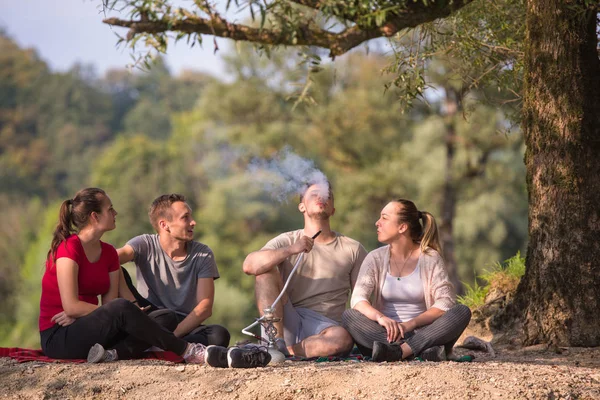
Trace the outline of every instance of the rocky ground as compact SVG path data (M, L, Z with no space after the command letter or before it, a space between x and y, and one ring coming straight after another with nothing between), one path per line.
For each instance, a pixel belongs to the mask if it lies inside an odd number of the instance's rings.
M70 364L29 362L20 364L8 358L0 358L0 399L189 399L373 399L600 399L600 348L563 348L540 345L522 348L514 331L512 337L505 333L491 335L489 320L505 305L517 284L503 288L494 287L488 294L485 304L474 311L471 323L457 343L467 345L474 336L489 341L479 342L482 351L457 347L456 353L475 355L474 361L469 363L443 362L407 362L385 363L361 362L286 362L280 365L257 369L217 369L206 366L175 364L158 361L121 361L103 364Z
M0 399L89 399L179 399L184 398L223 399L419 399L600 399L600 348L563 348L550 351L544 345L517 350L497 349L495 357L483 352L459 349L462 354L473 354L477 357L470 363L440 362L403 362L391 363L353 362L287 362L279 366L245 370L237 369L217 369L205 366L174 364L156 361L124 361L102 364L51 364L31 362L19 364L7 358L0 358Z

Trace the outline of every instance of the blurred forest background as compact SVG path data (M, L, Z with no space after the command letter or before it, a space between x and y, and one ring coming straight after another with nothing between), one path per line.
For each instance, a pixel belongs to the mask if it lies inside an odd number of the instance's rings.
M510 99L512 88L496 84L471 89L457 74L460 68L434 58L427 70L428 88L424 101L415 102L409 110L404 109L390 83L389 59L376 51L355 53L310 75L310 100L296 103L298 91L305 87L307 67L294 50L282 50L262 58L252 47L241 44L225 58L230 79L225 80L189 70L174 76L160 59L149 71L111 70L99 77L92 66L75 65L66 73L53 72L34 50L21 48L5 33L0 32L0 218L0 346L39 347L38 319L41 276L60 202L84 187L97 186L107 190L118 213L117 228L102 239L118 247L137 234L153 232L145 211L152 199L163 193L178 192L187 196L197 222L196 239L213 248L222 278L216 281L215 309L210 321L227 326L236 340L257 314L253 297L253 280L241 272L243 258L281 232L302 227L302 219L296 207L298 198L279 203L249 177L248 165L254 159L268 159L286 147L319 167L335 185L336 213L332 220L333 229L362 242L369 252L378 246L374 224L383 205L394 197L412 198L420 209L432 212L450 233L458 279L469 284L490 265L524 251L527 238L527 201L522 135L514 125L519 109Z

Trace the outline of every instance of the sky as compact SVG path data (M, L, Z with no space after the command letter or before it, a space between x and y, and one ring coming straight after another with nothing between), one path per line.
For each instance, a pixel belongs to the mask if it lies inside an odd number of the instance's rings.
M116 43L118 39L114 32L125 35L128 30L121 28L112 28L102 22L103 16L100 9L101 0L0 0L0 25L21 47L35 48L42 59L55 71L66 71L76 63L93 64L100 75L110 68L124 68L132 62L130 49L123 46L117 48ZM213 37L207 37L203 49L196 46L191 48L183 41L175 46L171 41L165 58L172 73L177 74L187 68L206 72L225 78L224 65L220 56L229 46L227 39L217 39L220 50L217 55L213 54Z

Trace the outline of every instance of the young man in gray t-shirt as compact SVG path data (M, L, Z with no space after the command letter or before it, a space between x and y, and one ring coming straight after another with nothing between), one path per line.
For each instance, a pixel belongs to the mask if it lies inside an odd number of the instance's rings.
M350 293L355 283L361 264L367 253L363 246L357 241L332 231L330 227L330 218L335 212L333 196L328 185L309 185L305 191L298 206L299 210L304 216L304 229L281 234L267 243L263 248L248 255L243 264L243 270L247 274L256 276L255 289L258 309L262 316L265 307L269 307L278 296L296 261L301 253L306 253L285 295L276 307L275 316L283 320L274 324L277 332L276 346L283 352L306 357L344 355L352 351L353 339L345 329L340 326L341 316L346 307ZM320 230L320 234L314 241L311 237Z
M129 282L127 274L122 275L119 295L132 301L141 297L160 310L160 319L170 318L175 320L173 333L189 342L201 343L205 345L216 345L228 347L230 334L223 326L202 324L212 313L214 297L214 280L219 278L219 274L213 253L209 247L193 240L193 233L196 223L192 217L190 208L183 195L172 194L161 196L154 200L149 211L150 221L158 234L146 234L135 237L118 250L120 264L132 261L136 264L137 290Z

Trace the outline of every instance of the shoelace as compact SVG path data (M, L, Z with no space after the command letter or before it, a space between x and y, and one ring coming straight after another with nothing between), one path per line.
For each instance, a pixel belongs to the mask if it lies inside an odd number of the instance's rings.
M259 366L263 366L264 358L264 354L267 353L267 348L263 346L251 348L248 352L242 353L242 359L250 365L254 367ZM254 356L259 355L259 358Z

